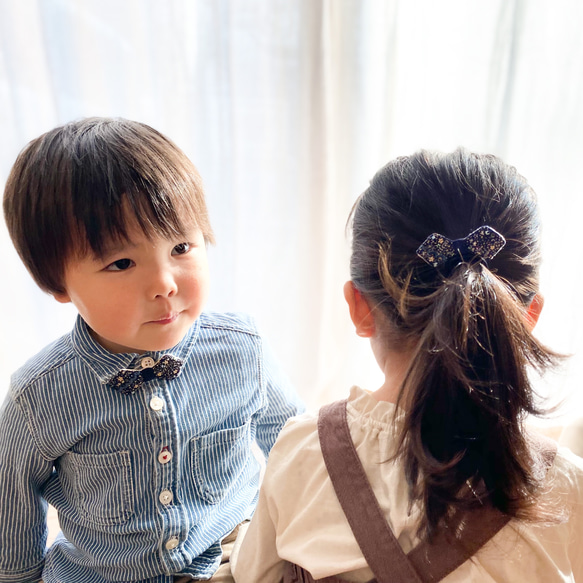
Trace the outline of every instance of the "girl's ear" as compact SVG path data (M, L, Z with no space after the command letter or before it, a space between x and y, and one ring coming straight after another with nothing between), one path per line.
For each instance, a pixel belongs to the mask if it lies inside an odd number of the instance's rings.
M527 309L526 316L527 323L527 327L532 331L537 323L543 308L544 304L544 297L536 293Z
M354 286L351 280L344 284L344 295L349 307L350 316L355 326L357 335L362 337L369 338L375 335L375 325L372 311L367 301L364 297Z

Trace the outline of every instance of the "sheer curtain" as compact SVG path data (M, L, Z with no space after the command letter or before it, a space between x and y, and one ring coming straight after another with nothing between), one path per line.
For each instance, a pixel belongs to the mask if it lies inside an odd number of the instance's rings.
M480 3L463 0L143 0L0 0L0 184L4 182L16 155L28 140L64 121L91 115L122 116L146 122L170 136L193 160L204 178L217 245L210 250L212 289L208 309L246 311L254 314L295 384L310 406L343 396L354 382L372 388L380 379L365 342L354 337L345 309L341 286L347 278L348 242L343 228L352 203L377 168L391 158L423 148L450 150L460 145L500 155L527 176L539 194L543 214L545 258L542 287L547 302L537 335L556 349L575 354L567 367L540 390L570 397L567 419L583 412L583 398L579 391L582 316L579 309L582 203L583 190L579 178L583 149L583 4L578 0L495 0ZM0 229L1 293L0 397L4 394L12 371L48 342L71 329L75 311L38 292L21 266L2 224Z

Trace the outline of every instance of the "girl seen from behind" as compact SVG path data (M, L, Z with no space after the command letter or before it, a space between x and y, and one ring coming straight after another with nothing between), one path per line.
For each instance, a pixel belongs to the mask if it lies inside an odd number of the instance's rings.
M473 154L461 149L449 155L424 151L392 161L375 174L370 186L356 202L351 216L352 236L351 278L344 291L357 334L368 339L386 381L374 393L354 386L347 400L322 409L320 416L307 414L289 421L271 452L256 513L240 548L234 572L237 583L311 582L318 579L356 581L534 582L583 581L583 459L538 438L524 427L527 416L546 413L530 385L529 368L542 373L561 359L531 335L543 305L538 290L540 251L536 197L523 177L495 156Z

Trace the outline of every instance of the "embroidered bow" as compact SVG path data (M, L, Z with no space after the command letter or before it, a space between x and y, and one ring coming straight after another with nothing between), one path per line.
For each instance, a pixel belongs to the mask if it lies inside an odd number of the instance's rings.
M169 380L176 378L180 372L183 362L179 359L170 355L164 355L160 360L151 367L139 369L122 369L107 381L109 385L124 394L133 394L142 387L143 383L158 378Z
M460 261L470 261L476 257L486 260L492 259L506 244L505 238L499 233L489 226L481 226L463 239L451 240L444 236L437 233L430 234L416 251L417 255L433 267L442 266L451 259L458 257Z

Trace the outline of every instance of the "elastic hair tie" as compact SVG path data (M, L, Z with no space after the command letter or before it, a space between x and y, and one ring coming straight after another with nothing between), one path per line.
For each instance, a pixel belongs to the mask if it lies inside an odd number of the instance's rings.
M458 258L460 262L469 262L477 257L486 261L492 259L506 245L506 239L490 226L484 225L473 231L466 238L451 240L441 234L435 233L429 235L419 247L415 253L432 267L441 267L454 258Z

